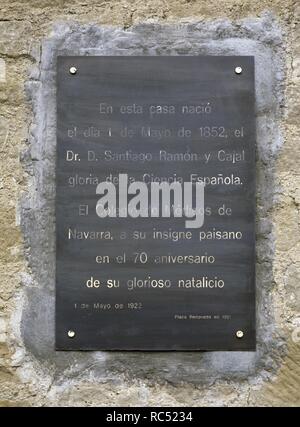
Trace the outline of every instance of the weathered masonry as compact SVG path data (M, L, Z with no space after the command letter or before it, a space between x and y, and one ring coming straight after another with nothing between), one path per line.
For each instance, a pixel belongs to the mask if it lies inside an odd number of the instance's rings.
M73 2L45 1L10 2L3 0L0 15L0 45L1 239L0 326L0 406L106 405L249 406L299 405L299 264L299 160L299 56L300 52L299 5L292 0L234 1L219 2L211 0L189 2L150 0L147 4L136 1ZM124 350L125 341L119 351L107 351L108 347L78 352L81 322L62 325L62 340L75 347L69 351L55 351L55 304L56 226L55 218L57 126L57 58L70 56L88 59L102 57L253 57L255 109L253 114L256 128L255 177L255 218L256 349L252 342L242 351L212 348L208 351L141 351ZM171 101L162 103L153 99L149 106L136 100L111 103L97 99L91 114L97 114L100 123L69 124L69 139L84 138L92 145L101 138L108 140L104 148L105 179L117 186L118 173L125 173L148 186L153 182L171 184L177 180L199 182L203 179L209 195L240 191L245 178L239 173L249 160L247 147L227 147L215 142L230 129L234 129L228 138L234 143L249 137L249 132L243 123L230 126L210 119L215 113L209 99L184 101L184 91L180 101L181 109L172 114ZM217 225L209 214L209 207L216 214L213 203L208 203L203 226L194 231L184 226L185 217L164 217L164 227L157 224L147 230L142 218L132 218L123 231L143 233L150 239L153 252L146 250L140 238L138 251L130 239L126 250L133 265L136 251L139 274L120 266L120 277L111 274L122 251L114 253L111 243L116 229L111 226L101 229L69 223L64 227L65 248L81 248L93 246L90 274L78 277L78 289L104 277L96 271L108 271L105 280L119 280L127 300L125 327L143 301L140 294L166 292L170 289L149 289L147 280L170 280L172 290L185 293L187 300L196 292L215 292L217 303L220 294L229 290L233 282L221 272L212 276L223 254L215 248L239 246L244 251L242 229L234 226L233 218L240 213L237 207L230 212L224 200ZM68 194L93 194L85 205L94 209L101 196L96 194L96 179L104 180L94 171L83 173L74 168L64 183ZM209 317L214 313L174 310L172 321L185 330L185 322L198 325L213 322ZM231 319L220 320L228 326L228 336L237 347L249 343L246 326L231 328ZM88 289L92 301L80 300L81 304L93 303L98 314L108 304L125 304L115 295L106 302L94 297L94 292L102 292L101 288ZM77 164L73 156L89 161L73 146L63 155L68 168ZM80 78L80 65L72 63L66 70L65 79L72 84ZM206 284L205 278L223 280L226 285L217 289L196 288L197 283ZM246 67L236 63L230 76L233 83L245 78ZM108 141L118 130L123 132L123 152ZM167 86L161 86L160 91L149 90L153 96L169 98ZM201 152L195 151L194 137L207 142L207 148ZM129 138L142 139L144 147L140 151L130 145ZM90 163L96 169L97 150L90 147ZM175 136L186 141L183 145L169 146ZM78 107L74 104L66 110L66 119L71 117ZM211 161L222 169L208 174ZM122 115L127 124L119 128L117 115ZM131 340L136 339L137 331L131 325ZM153 75L145 71L150 89ZM80 313L83 319L88 310L84 304ZM81 262L74 254L76 272ZM163 315L168 320L171 304ZM77 68L77 74L69 74L72 66ZM240 65L243 73L236 74L234 70ZM176 271L176 278L163 273ZM133 127L139 134L130 136ZM192 123L203 121L194 129ZM122 218L106 218L111 222ZM196 166L204 169L200 175ZM179 219L180 227L172 222Z

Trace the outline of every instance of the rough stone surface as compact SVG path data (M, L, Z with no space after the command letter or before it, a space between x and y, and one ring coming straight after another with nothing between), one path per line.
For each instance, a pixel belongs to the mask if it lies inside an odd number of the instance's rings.
M0 406L113 405L176 405L207 406L300 405L300 365L299 355L300 337L299 289L300 243L299 222L300 186L298 169L300 157L299 140L300 38L299 25L300 7L293 1L197 1L118 1L95 2L68 1L10 2L4 0L0 18L0 57L5 63L5 78L0 79L0 139L1 161L0 198L1 221L0 346ZM257 286L258 352L147 353L136 352L54 352L54 225L55 85L55 59L58 53L68 55L188 55L211 54L254 55L256 63L257 135Z

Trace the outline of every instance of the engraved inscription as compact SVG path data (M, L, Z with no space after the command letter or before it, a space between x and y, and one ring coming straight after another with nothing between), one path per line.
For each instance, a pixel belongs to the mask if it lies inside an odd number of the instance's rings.
M58 57L57 74L57 119L56 224L57 247L56 260L56 349L63 350L255 350L255 120L254 111L254 57L180 57ZM236 67L242 67L243 73L236 73Z

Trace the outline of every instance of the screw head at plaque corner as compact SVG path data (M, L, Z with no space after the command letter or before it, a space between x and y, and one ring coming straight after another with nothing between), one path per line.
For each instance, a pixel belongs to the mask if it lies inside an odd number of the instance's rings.
M241 66L237 66L236 68L235 66L235 73L238 74L242 74L242 70L243 71Z
M73 75L77 73L77 68L74 66L72 66L72 68L71 66L69 70L70 74L72 74Z
M244 332L240 330L239 329L236 333L236 337L240 339L243 338L244 334Z
M74 338L76 334L75 335L75 331L71 330L69 330L67 334L69 338Z

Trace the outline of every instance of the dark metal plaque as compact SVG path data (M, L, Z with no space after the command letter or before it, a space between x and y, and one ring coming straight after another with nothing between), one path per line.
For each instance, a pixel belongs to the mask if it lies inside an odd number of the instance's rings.
M57 72L57 125L56 222L57 245L56 262L56 349L64 350L255 350L255 156L254 57L211 56L189 57L104 57L59 57Z

